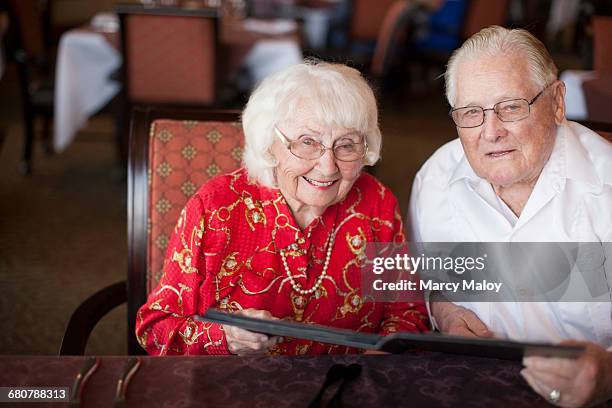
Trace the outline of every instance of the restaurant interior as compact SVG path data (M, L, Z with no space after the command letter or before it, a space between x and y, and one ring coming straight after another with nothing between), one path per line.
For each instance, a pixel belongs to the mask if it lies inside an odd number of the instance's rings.
M133 327L131 298L143 284L130 282L139 262L146 262L146 236L152 227L134 207L140 205L175 218L180 205L162 200L139 205L135 195L147 171L172 173L173 169L139 167L128 162L136 149L135 135L158 117L198 120L221 110L242 111L252 89L268 75L308 58L345 63L360 70L374 89L379 105L379 119L383 137L382 160L369 170L397 196L402 215L407 215L413 177L428 157L457 135L445 97L443 75L448 57L468 36L490 25L526 28L543 41L551 52L567 88L567 118L597 125L603 135L612 131L612 16L609 1L511 0L13 0L0 0L0 288L0 353L7 355L58 355L72 315L91 296L105 288L120 294L98 323L93 322L84 355L130 355L129 332ZM148 248L163 252L168 238L161 232ZM206 180L226 169L221 165L205 165ZM176 191L184 202L195 186L182 184ZM238 164L241 151L239 143L228 153Z

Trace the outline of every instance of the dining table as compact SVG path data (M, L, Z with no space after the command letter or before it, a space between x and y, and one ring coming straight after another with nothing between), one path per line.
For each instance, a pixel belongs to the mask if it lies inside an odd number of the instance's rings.
M177 356L154 357L107 356L95 357L97 363L85 382L80 384L79 403L70 406L95 407L111 407L117 402L117 389L123 389L120 406L141 407L306 407L314 400L334 366L359 367L356 375L342 379L328 388L316 406L326 406L340 393L341 407L454 407L458 406L481 407L541 407L550 406L547 401L531 390L519 373L522 367L520 362L422 351L413 351L403 354L368 355L358 354L312 356ZM20 387L62 388L70 394L76 375L95 358L91 356L0 356L0 386L4 390ZM44 407L67 407L66 399L60 402L47 401ZM19 407L40 407L38 403L20 402ZM127 362L132 362L132 369L126 370Z
M87 123L88 119L113 99L121 89L118 73L122 64L120 29L118 17L115 13L100 13L93 17L90 24L69 30L61 36L58 49L55 76L54 122L53 143L55 152L62 152L72 143L78 131ZM248 70L251 80L247 87L258 83L266 76L302 61L302 47L299 23L291 19L266 20L251 18L221 18L219 41L225 74L229 76L241 69Z
M585 93L583 86L584 82L591 80L597 77L597 73L592 70L564 70L561 74L559 79L565 84L566 91L565 95L566 113L566 117L571 120L587 120L589 116Z

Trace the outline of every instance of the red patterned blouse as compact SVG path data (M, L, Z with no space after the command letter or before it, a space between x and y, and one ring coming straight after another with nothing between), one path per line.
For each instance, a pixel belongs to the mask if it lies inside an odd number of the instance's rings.
M152 355L187 354L229 354L222 325L195 321L192 317L213 306L230 311L252 308L266 310L279 318L351 329L356 331L386 334L397 331L427 331L427 314L422 303L377 303L363 297L360 289L362 260L366 242L396 242L404 240L403 227L396 200L391 191L368 174L361 174L344 200L330 207L303 230L297 224L285 200L278 189L267 188L250 181L244 169L218 177L203 185L187 203L180 216L167 250L163 276L159 284L139 311L136 324L136 334L141 345ZM315 354L359 352L353 349L298 339L286 339L270 350L271 354ZM306 295L294 290L283 264L283 256L296 283L304 289L312 289L322 272L329 246L332 246L327 274L316 291Z

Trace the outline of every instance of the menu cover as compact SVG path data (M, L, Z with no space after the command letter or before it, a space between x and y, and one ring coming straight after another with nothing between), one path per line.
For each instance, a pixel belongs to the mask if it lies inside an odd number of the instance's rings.
M370 350L377 350L397 354L413 349L519 361L524 357L533 355L551 357L577 358L586 350L583 346L564 346L545 343L532 343L483 338L471 338L445 335L438 333L431 333L423 334L403 332L396 333L386 336L370 333L355 332L351 330L284 320L267 320L228 313L212 308L207 310L204 316L197 316L196 320L240 327L247 330L272 335L297 338Z

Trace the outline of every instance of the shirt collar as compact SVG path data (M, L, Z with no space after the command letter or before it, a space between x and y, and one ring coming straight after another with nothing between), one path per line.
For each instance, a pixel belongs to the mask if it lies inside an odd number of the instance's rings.
M449 186L457 181L461 180L466 179L473 185L478 184L482 179L474 171L468 161L465 153L463 153L452 174L448 182Z
M585 184L595 189L602 189L603 183L597 173L588 153L582 144L579 139L579 133L593 132L591 130L576 123L565 121L559 128L557 134L557 143L563 142L564 151L562 153L565 158L564 162L565 166L565 178Z

